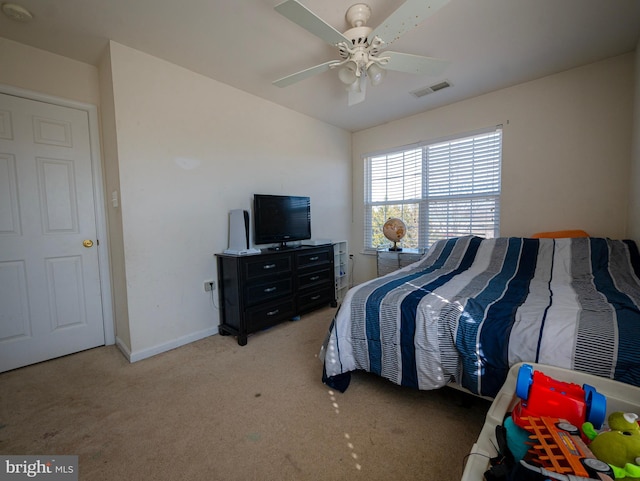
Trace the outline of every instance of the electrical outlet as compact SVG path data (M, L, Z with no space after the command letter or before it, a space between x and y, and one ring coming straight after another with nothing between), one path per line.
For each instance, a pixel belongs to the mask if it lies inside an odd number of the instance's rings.
M215 282L210 280L204 282L204 290L207 292L213 291L215 288Z

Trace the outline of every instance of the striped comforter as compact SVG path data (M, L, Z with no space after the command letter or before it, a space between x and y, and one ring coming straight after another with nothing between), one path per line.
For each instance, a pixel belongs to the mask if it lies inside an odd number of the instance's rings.
M332 323L321 353L324 364L323 381L339 389L347 389L349 372L363 369L386 378L397 384L422 389L435 389L453 381L477 394L493 397L503 384L510 366L521 361L547 364L589 373L640 386L640 259L635 242L599 238L549 239L509 238L484 239L471 236L437 242L420 261L399 271L357 286L350 290Z

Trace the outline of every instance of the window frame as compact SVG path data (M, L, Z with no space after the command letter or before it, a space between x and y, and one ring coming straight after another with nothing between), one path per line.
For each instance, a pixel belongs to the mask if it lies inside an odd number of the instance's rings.
M418 205L418 249L426 249L440 238L429 233L429 218L430 212L437 201L452 203L463 201L471 202L480 199L491 199L493 210L488 203L484 210L470 208L471 219L474 213L479 214L492 212L493 220L487 224L492 232L489 236L498 237L500 230L500 220L502 153L503 143L502 124L487 128L384 150L363 155L364 175L364 253L373 253L392 244L373 246L374 235L372 211L373 207ZM493 178L485 182L480 181L472 184L479 192L456 193L449 188L444 195L441 191L437 196L428 191L429 175L433 173L433 164L430 164L429 149L446 144L453 145L467 141L475 142L483 137L494 135L499 142L493 149L492 155L496 158L491 165ZM389 156L402 156L403 160L407 154L420 149L421 174L421 190L417 197L404 197L404 179L402 199L372 200L374 179L372 164L374 160L390 163ZM473 160L464 166L474 169L480 164L475 152ZM444 238L474 234L472 223L469 231L464 233L458 232L454 235L445 235ZM389 176L385 180L385 196L388 192ZM483 186L487 188L494 187L489 190L481 190ZM447 223L453 219L447 215ZM447 160L451 164L451 155ZM460 185L468 186L468 182Z

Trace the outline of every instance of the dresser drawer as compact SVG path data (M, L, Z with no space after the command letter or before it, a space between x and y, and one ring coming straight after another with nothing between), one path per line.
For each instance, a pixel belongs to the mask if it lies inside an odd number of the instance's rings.
M286 256L270 257L266 259L258 258L255 260L248 261L244 264L247 279L252 279L264 276L292 272L292 256Z
M252 305L267 300L272 299L286 295L291 295L293 291L292 281L291 277L277 278L267 280L258 284L250 284L247 288L247 304Z
M302 313L306 312L333 302L334 289L332 285L331 285L317 289L309 289L299 292L298 301L299 312Z
M291 319L296 315L295 306L293 299L287 299L280 302L275 302L258 306L247 310L246 315L247 323L249 327L249 332L253 332L270 327L283 320Z
M318 270L300 275L298 288L303 289L314 286L319 285L326 283L330 283L332 280L332 273L330 269L325 269L321 270Z
M329 263L331 262L333 254L332 253L332 249L324 249L308 252L298 253L297 262L298 268L305 269Z

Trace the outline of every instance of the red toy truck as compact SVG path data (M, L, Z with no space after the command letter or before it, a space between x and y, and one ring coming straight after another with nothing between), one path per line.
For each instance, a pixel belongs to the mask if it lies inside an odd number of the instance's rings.
M525 429L527 421L523 418L547 416L564 419L576 426L581 426L585 422L591 422L596 429L600 428L605 420L606 412L606 398L593 387L585 384L581 387L575 384L558 381L538 371L534 371L531 365L524 364L519 369L516 385L516 394L520 399L512 411L512 418L515 424Z

